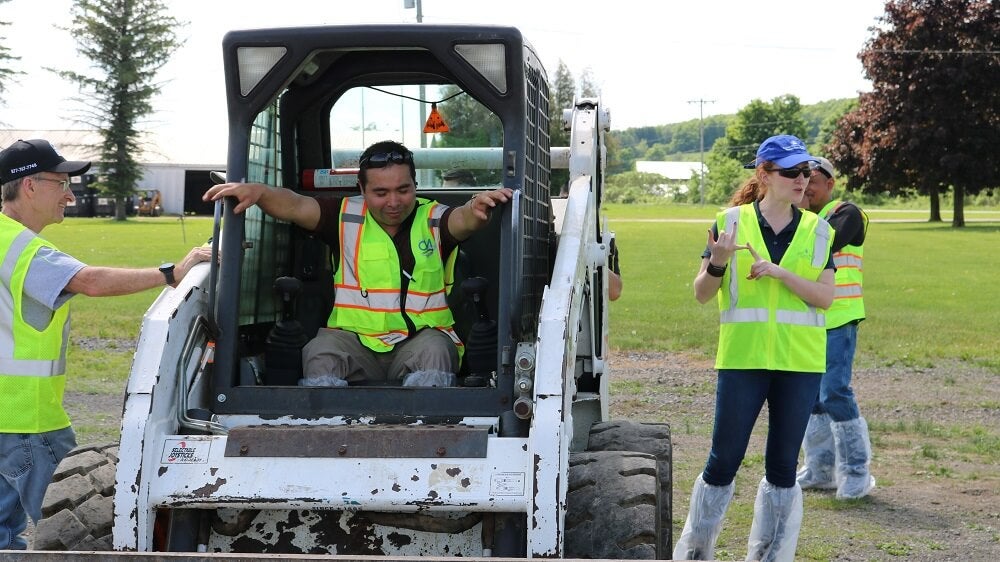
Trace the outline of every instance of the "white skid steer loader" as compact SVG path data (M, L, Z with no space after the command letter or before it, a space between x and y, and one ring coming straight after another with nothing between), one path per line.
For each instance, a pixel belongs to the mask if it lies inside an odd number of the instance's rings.
M301 346L326 324L334 291L330 249L311 233L266 215L256 207L235 215L232 200L217 206L213 250L222 259L196 267L177 288L164 290L145 315L127 388L119 444L77 449L62 464L46 499L45 517L34 534L36 549L482 557L668 558L671 550L671 449L669 426L608 420L608 254L612 236L601 213L608 113L598 99L580 99L551 125L547 75L531 46L514 27L454 25L363 25L232 31L223 41L229 120L227 179L263 183L318 198L357 195L358 156L367 145L380 140L399 140L413 149L420 196L457 207L484 190L507 186L515 193L484 229L462 244L448 301L467 351L455 387L408 387L388 384L302 385ZM568 197L553 198L550 172L568 167ZM570 148L549 148L550 127L569 127Z

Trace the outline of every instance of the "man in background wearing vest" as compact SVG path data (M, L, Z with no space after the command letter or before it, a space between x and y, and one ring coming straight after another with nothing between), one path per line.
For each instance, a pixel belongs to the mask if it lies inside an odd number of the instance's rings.
M210 249L195 248L178 265L166 264L158 268L130 269L87 266L56 248L38 235L45 226L62 222L66 205L75 200L68 178L86 173L92 163L66 160L45 139L19 140L0 152L0 189L3 195L0 222L0 406L0 549L26 550L28 542L20 535L27 527L27 516L38 522L45 491L59 462L76 445L74 433L62 404L65 385L65 369L69 327L68 300L77 293L92 296L124 295L167 285L176 286L194 264L210 259Z
M488 224L493 210L513 197L510 188L479 192L460 208L417 197L415 165L412 152L399 142L383 141L369 146L359 157L358 184L362 195L343 198L317 198L301 195L292 190L255 183L225 183L211 187L203 197L207 202L235 196L234 214L255 205L274 218L289 221L315 234L331 248L335 289L333 308L326 325L303 349L304 386L346 386L348 382L383 381L410 386L447 386L453 384L464 346L453 329L454 320L445 298L451 283L457 245Z
M875 480L869 471L871 448L867 424L860 414L851 385L852 365L856 347L858 325L865 317L862 289L863 271L863 248L868 222L867 217L855 204L832 199L835 171L828 159L818 157L818 173L814 173L807 186L803 203L830 223L835 232L832 250L836 267L834 301L826 315L827 339L827 366L821 380L820 392L803 440L805 463L796 478L802 488L836 489L837 499L864 498L875 486Z

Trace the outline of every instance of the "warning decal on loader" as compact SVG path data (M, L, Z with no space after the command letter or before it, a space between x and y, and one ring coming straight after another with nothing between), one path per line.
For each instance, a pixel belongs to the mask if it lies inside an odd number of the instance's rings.
M491 474L490 487L490 494L498 496L523 496L525 493L525 473L505 472Z
M211 441L197 441L182 439L167 439L164 445L163 454L161 460L161 464L207 464L211 445Z

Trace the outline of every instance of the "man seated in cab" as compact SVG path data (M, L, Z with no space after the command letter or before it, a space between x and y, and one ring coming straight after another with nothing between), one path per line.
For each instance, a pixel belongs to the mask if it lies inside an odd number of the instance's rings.
M370 146L360 155L358 178L361 195L344 198L315 198L259 183L223 183L208 190L203 197L207 202L230 196L237 199L233 212L240 213L255 204L273 218L288 221L316 234L330 246L334 268L335 300L327 324L303 349L304 384L344 386L349 382L386 381L411 386L446 386L454 383L464 346L453 328L454 320L445 298L451 285L457 245L488 224L493 210L513 197L511 188L480 192L459 208L416 197L416 170L411 150L394 141L381 141Z

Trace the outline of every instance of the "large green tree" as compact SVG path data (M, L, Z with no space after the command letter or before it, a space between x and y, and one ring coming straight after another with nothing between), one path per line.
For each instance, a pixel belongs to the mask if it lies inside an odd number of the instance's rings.
M461 90L455 85L448 85L441 89L441 96L445 101L440 103L440 111L451 129L448 133L437 135L433 146L444 148L469 147L503 147L503 128L498 116L470 95ZM469 169L476 185L488 185L501 183L500 172L480 169Z
M774 98L769 103L755 98L748 105L741 109L727 127L725 136L727 156L744 163L754 160L758 145L769 137L780 134L791 134L804 139L807 135L807 125L801 114L803 106L795 95L785 95Z
M56 70L59 75L77 84L81 94L80 99L87 107L80 115L79 121L99 131L103 139L100 148L101 172L98 187L116 198L116 220L125 220L125 201L132 196L137 182L143 175L137 156L143 144L144 120L154 112L152 99L160 90L160 84L155 81L157 73L179 46L175 30L181 26L180 22L167 14L165 4L158 0L75 0L71 13L73 23L68 29L77 41L79 52L92 62L89 71Z
M808 126L802 115L802 107L797 97L792 95L784 95L767 102L756 98L740 110L727 126L725 136L716 141L706 156L705 201L712 204L725 203L748 174L741 166L753 160L760 143L769 137L778 134L792 134L802 138L806 137Z
M840 121L831 149L853 160L864 182L873 184L884 182L885 189L899 189L901 182L931 196L931 220L941 220L938 195L951 187L954 201L953 227L964 226L964 195L1000 184L1000 88L1000 57L997 52L997 39L1000 35L1000 13L994 0L889 0L874 34L860 54L866 75L873 83L873 92L860 98L855 114Z
M0 104L3 103L8 84L13 81L17 74L22 74L10 65L21 57L14 56L13 52L6 46L8 42L5 36L0 35ZM4 21L0 21L0 31L11 23ZM10 0L0 0L0 4L5 3Z

